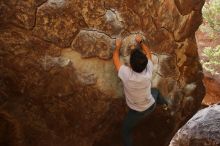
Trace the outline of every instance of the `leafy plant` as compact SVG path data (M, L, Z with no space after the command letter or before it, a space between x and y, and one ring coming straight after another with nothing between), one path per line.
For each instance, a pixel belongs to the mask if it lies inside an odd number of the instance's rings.
M206 2L202 10L204 20L203 20L204 22L201 27L201 31L206 32L204 33L208 33L211 38L219 37L220 33L220 0L211 0L207 2Z
M220 69L220 45L216 46L215 48L207 47L204 49L202 54L205 58L206 59L202 59L201 62L203 66L204 69L209 72L213 75L219 75L220 73L217 69Z
M207 0L202 10L203 13L204 23L201 25L200 30L206 33L209 37L213 39L213 40L220 37L220 0L209 0L208 2ZM219 75L218 69L220 69L220 45L215 46L217 47L207 47L203 50L202 55L205 58L201 60L201 64L202 63L204 69L209 72L213 75Z

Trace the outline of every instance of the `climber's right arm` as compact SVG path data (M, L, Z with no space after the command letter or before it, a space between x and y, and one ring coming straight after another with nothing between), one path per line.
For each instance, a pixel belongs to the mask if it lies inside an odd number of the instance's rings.
M152 55L149 48L143 43L145 42L141 42L140 45L142 48L144 52L147 56L148 59L152 60Z
M137 43L139 43L142 49L147 56L148 59L152 60L152 55L150 49L144 44L143 39L141 35L137 35L135 39L136 39Z

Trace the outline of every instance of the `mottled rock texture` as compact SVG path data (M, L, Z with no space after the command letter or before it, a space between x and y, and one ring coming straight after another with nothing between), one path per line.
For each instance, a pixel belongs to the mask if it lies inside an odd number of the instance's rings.
M220 105L216 104L208 107L197 112L181 129L180 128L171 141L170 146L219 146L220 144Z
M126 0L39 0L0 0L0 114L0 140L0 145L44 146L121 146L121 124L126 112L126 107L121 83L117 76L112 61L115 37L123 37L123 45L121 51L121 58L123 62L128 63L130 49L135 45L134 38L136 33L140 33L146 38L146 42L154 54L155 67L152 85L159 88L164 96L170 101L171 112L165 111L160 107L149 117L144 120L135 131L135 145L140 146L145 145L160 146L167 145L177 129L197 111L204 95L204 87L202 81L203 75L197 52L197 47L194 34L202 21L201 11L204 1L180 0L144 0L140 1Z

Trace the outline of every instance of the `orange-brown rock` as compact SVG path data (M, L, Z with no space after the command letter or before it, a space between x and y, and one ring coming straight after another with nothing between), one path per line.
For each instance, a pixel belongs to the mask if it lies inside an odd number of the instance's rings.
M206 94L204 98L202 103L206 105L211 105L216 103L220 103L220 90L219 92L220 85L219 81L215 80L214 78L206 77L204 79L204 83L206 90Z
M23 1L2 0L0 4L0 103L0 113L7 113L8 116L0 116L2 122L0 136L4 145L13 145L36 146L41 145L54 146L69 145L80 146L121 146L121 124L126 112L126 107L121 82L118 78L111 60L115 38L119 36L123 38L123 45L121 51L121 60L127 64L131 47L135 45L134 37L138 33L142 34L153 53L153 59L155 63L152 85L158 88L170 103L171 111L165 111L159 106L154 113L143 121L135 131L135 142L137 146L145 145L160 146L167 145L178 128L198 110L205 92L202 81L203 77L202 69L199 61L194 33L201 23L201 8L204 0L193 3L189 8L190 0L175 1L171 0L163 0L159 1L151 0L136 1L126 0L103 0L99 1L91 0L45 0L37 1L33 0ZM3 135L7 133L13 133L13 129L18 132L9 136Z

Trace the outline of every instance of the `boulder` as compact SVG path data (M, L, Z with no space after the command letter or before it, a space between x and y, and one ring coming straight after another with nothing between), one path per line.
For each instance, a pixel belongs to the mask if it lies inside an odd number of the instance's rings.
M202 109L195 114L182 128L180 128L171 141L169 146L219 146L220 144L220 105L216 104L203 109Z
M137 45L134 40L136 34L140 34L144 37L147 44L153 53L154 71L152 82L152 87L157 87L170 103L171 111L165 111L162 107L158 107L154 113L142 122L134 133L136 145L151 145L160 146L167 145L179 127L195 113L199 108L205 92L202 81L203 77L202 68L199 61L194 33L199 26L202 18L201 11L203 0L198 6L196 1L189 8L190 0L183 0L178 2L174 0L144 0L140 1L124 0L102 0L98 1L92 0L28 0L24 1L12 0L1 0L0 5L0 102L0 111L15 119L8 122L7 118L1 120L10 125L17 125L19 140L12 138L16 136L5 137L6 145L12 144L21 141L21 145L35 146L39 145L56 146L64 145L91 146L114 146L121 145L121 125L127 110L124 98L122 84L113 65L112 54L116 37L121 37L123 42L120 54L121 59L125 64L129 64L129 54L132 48ZM6 124L2 124L5 133L14 133L10 128L5 128Z

